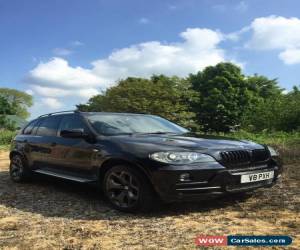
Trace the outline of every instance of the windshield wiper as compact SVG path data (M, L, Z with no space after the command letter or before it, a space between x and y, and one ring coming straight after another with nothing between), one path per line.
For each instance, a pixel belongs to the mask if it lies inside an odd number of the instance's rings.
M138 133L141 134L178 134L175 132L166 132L160 131L156 131L154 132L150 132Z
M117 133L105 134L110 136L125 135L140 135L155 134L159 135L160 134L179 134L175 132L166 132L160 131L157 131L153 132L123 132Z
M111 136L126 135L132 135L136 133L124 132L120 132L122 133L107 133L103 135Z

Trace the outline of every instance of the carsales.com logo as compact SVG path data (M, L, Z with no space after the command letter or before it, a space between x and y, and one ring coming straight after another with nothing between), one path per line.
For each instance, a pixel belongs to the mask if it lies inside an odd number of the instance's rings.
M227 245L227 236L209 236L199 235L195 240L196 245L199 246L223 246Z
M292 244L292 238L289 236L234 236L233 235L227 236L213 236L199 235L195 240L195 244L198 246L224 246L228 245L235 246L284 246Z

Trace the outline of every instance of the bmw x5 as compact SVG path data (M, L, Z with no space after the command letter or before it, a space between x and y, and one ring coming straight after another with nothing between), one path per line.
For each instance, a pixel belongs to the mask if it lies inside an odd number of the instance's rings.
M100 186L105 196L112 206L120 210L130 212L141 210L150 210L158 200L167 202L184 201L195 201L205 198L228 194L248 192L263 187L271 187L281 175L282 169L282 164L277 152L271 147L244 140L238 140L222 137L196 135L184 128L158 116L141 114L93 112L66 111L43 115L32 121L16 136L12 142L10 156L10 174L12 181L21 182L29 180L34 175L46 175L70 180L83 183L93 183Z

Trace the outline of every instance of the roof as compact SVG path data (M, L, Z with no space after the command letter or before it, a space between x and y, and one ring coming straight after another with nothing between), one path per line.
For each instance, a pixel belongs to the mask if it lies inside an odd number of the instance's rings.
M68 110L66 111L62 111L50 113L39 116L38 118L45 117L53 115L61 115L71 113L90 114L108 114L125 115L148 115L145 113L129 113L123 112L125 113L121 112L84 112L76 110Z

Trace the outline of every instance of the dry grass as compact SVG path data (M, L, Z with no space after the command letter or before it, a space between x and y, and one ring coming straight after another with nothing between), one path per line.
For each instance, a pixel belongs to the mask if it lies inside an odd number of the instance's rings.
M211 235L227 235L232 234L253 235L291 235L295 242L288 249L300 249L300 222L299 218L300 202L299 192L300 188L300 178L299 165L288 165L282 181L272 189L265 189L259 190L252 196L245 199L224 198L213 201L203 201L197 204L178 204L162 207L161 211L150 214L130 215L113 210L104 202L99 193L94 188L63 181L44 178L27 184L16 184L9 181L7 152L1 152L0 157L0 249L195 249L194 239L198 234Z

